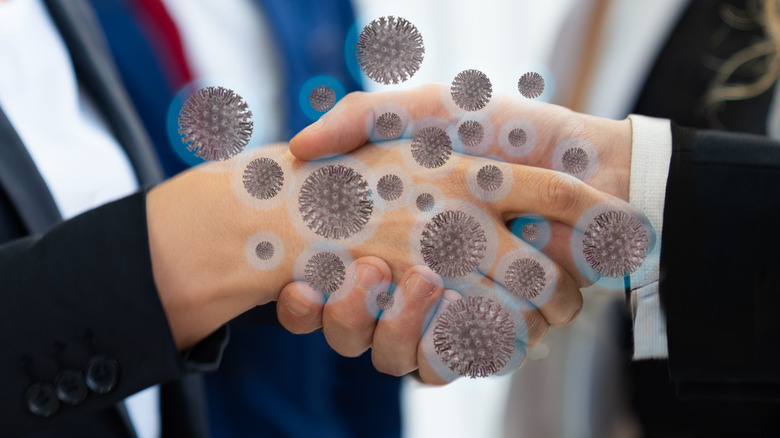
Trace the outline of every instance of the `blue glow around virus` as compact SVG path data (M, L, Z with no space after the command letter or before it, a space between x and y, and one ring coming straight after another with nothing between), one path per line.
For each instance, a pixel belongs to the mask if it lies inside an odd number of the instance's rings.
M310 99L313 91L318 87L328 87L334 92L336 103L344 97L346 93L343 84L337 79L328 75L317 75L308 79L300 86L298 96L298 105L303 114L310 120L315 121L319 119L323 114L314 108Z

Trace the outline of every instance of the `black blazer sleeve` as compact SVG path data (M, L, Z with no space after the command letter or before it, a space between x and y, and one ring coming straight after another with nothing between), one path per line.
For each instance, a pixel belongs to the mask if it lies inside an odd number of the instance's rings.
M661 256L660 294L667 321L670 375L681 397L716 397L722 399L780 399L780 226L780 143L758 136L689 129L673 126L673 149L666 194Z

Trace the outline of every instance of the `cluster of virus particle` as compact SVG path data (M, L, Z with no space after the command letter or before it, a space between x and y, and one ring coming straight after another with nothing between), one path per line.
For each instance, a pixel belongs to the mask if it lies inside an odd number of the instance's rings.
M321 85L314 88L311 92L309 98L310 104L315 111L324 113L331 109L336 104L336 96L334 90L330 87Z
M320 252L313 255L308 261L305 267L304 274L305 279L310 286L315 290L326 295L335 292L342 284L346 275L346 269L344 263L336 254L329 252Z
M401 178L396 175L388 174L381 177L377 183L377 194L383 199L387 201L392 201L400 198L403 193L404 186Z
M404 128L402 119L398 114L391 112L385 112L378 117L375 123L375 129L377 134L384 139L391 139L400 136Z
M484 140L485 131L482 124L473 120L469 120L460 124L458 128L458 138L465 147L473 147L478 145Z
M529 242L533 242L538 240L541 236L541 231L538 225L531 223L527 223L529 224L524 225L521 231L521 236L525 241Z
M573 147L566 150L562 155L561 162L562 167L565 172L572 175L577 175L582 173L587 169L590 162L587 152L581 148L577 147Z
M384 310L388 310L393 307L395 299L394 300L394 295L389 292L385 291L380 293L376 297L376 305L379 309Z
M298 202L299 210L306 225L318 235L331 239L341 239L346 238L363 229L368 222L373 211L373 202L368 184L358 172L351 168L341 165L327 165L316 170L306 178L301 187Z
M501 187L503 180L503 173L499 167L491 164L481 167L476 176L477 185L484 191L494 191Z
M252 160L246 167L243 174L243 183L244 187L251 196L260 199L270 199L277 195L283 184L284 180L284 175L281 166L273 159L263 157Z
M461 71L454 79L451 86L451 95L453 100L457 106L466 111L476 111L485 107L490 100L492 93L492 85L488 77L483 72L473 69Z
M533 72L527 72L520 77L518 81L518 89L522 96L531 99L539 97L544 92L545 84L543 77L539 73Z
M274 255L275 251L274 247L272 243L268 241L263 241L258 243L255 249L255 253L258 258L262 260L267 260L271 259Z
M641 265L646 258L649 247L648 233L636 217L623 211L608 210L596 216L588 226L584 233L583 242L583 253L586 261L600 275L612 278L620 278L635 272Z
M442 276L447 277L462 277L474 271L477 267L486 253L487 241L485 233L478 221L469 215L460 211L448 210L434 216L426 225L422 234L420 251L423 259L429 267Z
M397 84L411 78L419 69L425 53L422 37L416 27L405 18L389 16L379 18L366 25L359 36L356 46L356 53L357 61L363 71L370 79L383 84Z
M510 144L514 147L519 148L525 145L527 140L527 134L523 129L517 128L511 130L508 135L508 140Z
M181 136L183 142L194 155L202 159L219 161L229 159L242 151L248 144L253 131L252 113L241 96L229 89L221 87L207 87L199 90L188 98L181 107L178 117L178 132Z
M448 135L443 129L433 126L429 126L421 129L414 137L411 146L411 153L416 162L422 166L431 169L440 167L446 163L452 152L452 144Z
M472 378L487 377L496 373L506 366L514 350L516 341L515 325L510 316L499 304L488 298L470 296L450 304L444 313L437 317L434 327L433 337L434 349L444 364L451 370L459 375Z
M537 297L546 284L545 272L542 266L535 260L528 258L521 258L511 263L506 272L505 283L506 288L515 296L525 300L529 300Z
M435 200L433 195L429 193L421 193L416 199L416 205L419 210L423 212L431 211L435 204Z

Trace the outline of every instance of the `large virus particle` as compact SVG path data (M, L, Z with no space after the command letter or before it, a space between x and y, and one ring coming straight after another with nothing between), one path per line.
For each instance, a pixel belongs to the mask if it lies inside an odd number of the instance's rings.
M331 109L336 104L336 96L334 90L330 87L321 85L314 88L311 92L309 98L310 104L315 111L324 113Z
M252 160L246 167L243 174L243 183L244 187L251 196L260 199L269 199L277 195L283 184L284 180L284 175L281 166L273 159L263 157Z
M368 184L358 172L351 168L341 165L328 165L315 170L303 183L301 187L298 202L299 210L306 225L318 235L332 239L341 239L346 238L363 229L370 219L373 209L373 202Z
M565 172L572 175L578 175L586 171L590 162L587 152L581 148L577 147L573 147L566 150L562 155L561 162L562 167Z
M525 241L529 242L533 242L537 240L541 237L541 230L539 226L533 223L525 224L521 230L521 236Z
M511 263L506 272L505 286L513 295L521 299L530 300L537 297L546 284L545 272L543 268L537 261L527 258L521 258Z
M344 263L336 254L329 252L320 252L313 255L308 261L305 267L304 274L305 279L310 286L315 290L326 295L335 292L342 284L346 275L346 269Z
M503 180L503 174L500 168L497 166L491 164L481 167L476 176L477 185L484 191L494 191L501 187Z
M612 278L620 278L635 272L645 260L649 247L649 240L648 233L636 217L623 211L608 210L596 216L584 232L583 243L583 253L588 264L600 275Z
M458 128L458 138L465 147L473 147L478 145L484 140L485 130L481 123L473 120L469 120L460 124Z
M385 291L380 293L376 297L376 304L379 309L384 310L388 310L393 307L395 299L394 300L394 295L389 292Z
M397 175L389 174L381 177L377 183L377 194L383 199L387 201L392 201L398 199L402 195L404 187L403 182Z
M484 257L487 247L487 241L485 233L478 221L469 215L460 211L448 210L434 216L426 225L422 233L421 246L421 252L423 259L429 267L439 274L445 277L462 277L474 271Z
M490 100L492 93L492 85L489 79L485 74L478 70L472 69L461 71L454 79L451 86L451 95L453 100L457 106L466 111L476 111L485 107Z
M421 35L415 26L407 20L400 17L387 16L374 20L365 27L360 34L356 46L356 53L357 61L363 71L370 79L383 84L397 84L411 78L418 70L423 60L425 51Z
M255 253L258 258L262 260L268 260L272 258L275 252L274 247L272 243L268 241L263 241L258 243L255 249Z
M375 122L375 132L381 137L385 139L391 139L400 136L404 128L402 119L398 114L391 112L387 112L380 115Z
M207 87L197 91L184 102L178 116L178 131L187 149L202 159L219 161L229 159L242 151L248 144L253 131L252 113L242 98L232 90L221 87Z
M431 211L435 204L435 200L433 195L429 193L421 193L416 199L416 205L419 210L423 212Z
M538 97L544 92L545 84L543 77L539 73L533 72L528 72L523 74L518 81L518 91L525 97L531 99Z
M515 325L510 316L499 304L488 298L471 296L454 302L436 319L433 335L434 349L444 364L451 370L459 375L472 378L487 377L496 373L506 366L515 348L516 338Z
M517 128L510 131L508 135L508 140L511 145L516 148L520 148L520 147L524 146L527 140L527 134L523 129Z
M429 126L420 130L414 137L411 146L411 153L416 162L422 166L431 169L440 167L446 163L452 152L452 143L447 133L439 127Z

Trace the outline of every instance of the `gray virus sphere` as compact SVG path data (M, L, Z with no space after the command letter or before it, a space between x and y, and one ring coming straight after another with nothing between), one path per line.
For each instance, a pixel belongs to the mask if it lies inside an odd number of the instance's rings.
M383 199L387 201L392 201L400 198L403 193L404 186L401 178L396 175L389 174L380 178L377 184L377 194Z
M527 72L521 76L518 82L518 91L525 97L531 99L539 97L544 92L545 84L543 77L539 73L533 72Z
M471 296L452 303L435 321L433 336L434 349L444 364L451 370L459 375L472 378L487 377L496 373L505 367L511 357L517 340L514 321L501 305L488 298Z
M306 281L313 289L326 295L335 292L342 284L345 278L346 270L344 263L336 254L329 252L321 252L313 255L308 261L305 267L304 276Z
M485 130L481 123L473 120L467 121L460 124L458 128L458 138L465 147L473 147L478 145L484 140Z
M577 175L582 173L587 169L590 162L587 152L581 148L577 147L573 147L566 150L562 155L561 162L562 167L565 172L572 175Z
M232 90L221 87L207 87L199 90L188 98L181 107L178 117L178 132L181 136L183 142L194 155L205 160L214 160L219 161L228 159L241 152L248 144L253 131L252 113L242 98Z
M284 175L281 166L273 159L263 157L252 160L246 167L243 174L243 183L244 187L251 196L260 199L270 199L277 195L283 185L284 179Z
M386 112L378 117L375 123L375 129L377 134L384 139L391 139L400 136L404 128L402 119L398 114L391 112Z
M334 106L336 102L336 96L334 91L331 87L320 85L313 89L310 94L309 99L310 104L315 111L322 112L326 112Z
M259 259L264 260L268 260L272 258L275 252L274 246L271 242L267 241L263 241L257 244L255 249L255 253Z
M541 236L541 230L539 226L532 223L527 223L521 230L521 236L525 241L529 242L533 242L538 240Z
M457 106L466 111L476 111L485 107L490 100L492 93L492 85L489 79L485 74L478 70L472 69L461 71L454 79L451 86L451 95L453 100Z
M428 193L421 193L416 199L416 205L419 210L423 212L431 211L435 204L435 200L432 194Z
M515 296L525 300L529 300L537 297L546 284L545 272L543 268L537 261L527 258L524 258L513 261L508 268L506 273L505 284L506 288Z
M351 168L341 165L328 165L315 170L303 183L301 187L298 202L299 210L306 225L318 235L331 239L344 239L363 229L368 222L373 211L373 202L368 184L358 172Z
M370 79L383 84L397 84L411 78L418 70L423 60L425 51L421 34L413 24L401 17L388 16L374 20L365 27L360 34L356 46L356 57L361 69Z
M446 277L462 277L474 271L485 255L487 247L487 240L484 230L477 220L464 212L452 210L448 210L434 216L426 225L423 231L420 244L422 257L428 266L440 275Z
M527 138L527 134L523 129L517 128L510 131L508 135L508 139L510 144L514 147L519 148L525 145Z
M447 133L439 127L430 126L421 129L414 137L411 146L411 153L416 162L422 166L431 169L440 167L446 163L452 152L452 143Z
M585 259L592 268L601 275L612 278L620 278L635 272L641 265L645 259L649 250L649 239L647 231L636 217L623 211L608 210L596 216L584 232L583 243L583 252Z
M501 187L503 180L503 174L500 168L497 166L491 164L482 167L477 173L476 178L477 183L480 188L485 191L494 191Z
M376 298L376 304L379 309L384 310L388 310L393 307L394 303L394 295L386 291L378 294Z

